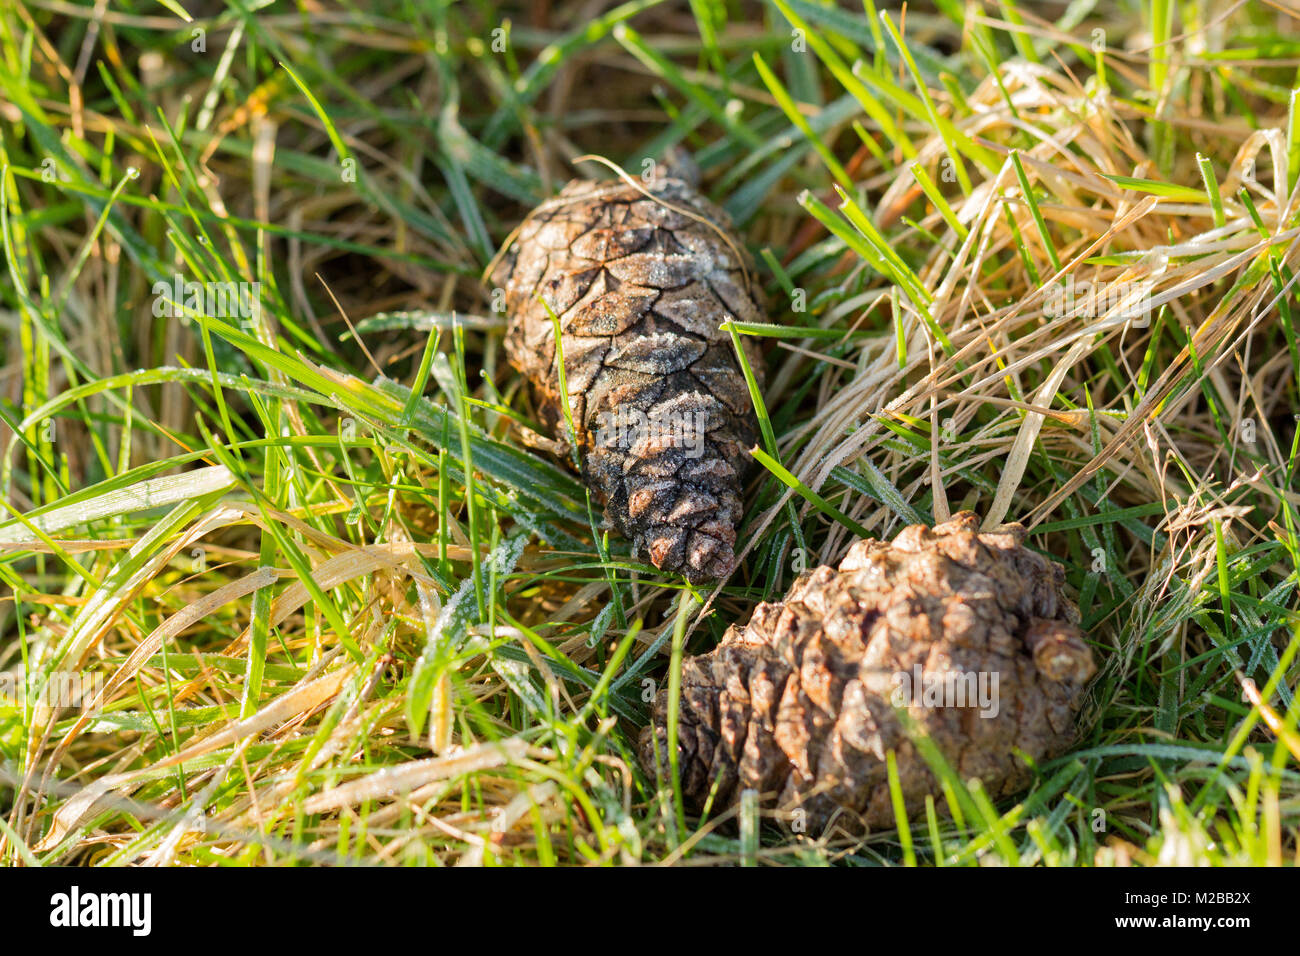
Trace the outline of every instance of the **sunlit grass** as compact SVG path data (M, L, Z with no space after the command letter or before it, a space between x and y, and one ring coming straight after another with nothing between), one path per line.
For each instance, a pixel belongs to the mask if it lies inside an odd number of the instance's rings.
M0 858L7 864L563 864L608 863L1104 864L1294 862L1300 813L1296 689L1300 364L1295 318L1300 202L1293 21L1246 7L1208 33L1201 5L1106 3L1060 24L1008 3L967 21L964 6L832 8L803 0L774 0L741 23L724 3L634 0L587 22L535 21L522 5L406 3L285 14L238 4L189 25L160 8L54 13L38 4L0 14L0 331L0 503ZM1073 751L1046 765L1023 798L997 806L920 742L941 783L923 820L866 837L796 831L755 806L699 815L673 797L674 766L649 779L635 759L636 736L673 659L705 649L810 566L837 562L857 534L883 535L966 508L1031 526L1030 544L1063 562L1100 663ZM764 347L767 387L750 379L764 434L747 490L741 569L716 588L695 589L632 558L542 427L500 344L503 319L479 276L529 207L593 165L568 162L593 151L630 170L683 144L762 262L771 324L728 326ZM50 708L47 689L81 674L95 708ZM255 310L188 296L184 283L255 291ZM1136 285L1152 307L1142 322L1111 309Z

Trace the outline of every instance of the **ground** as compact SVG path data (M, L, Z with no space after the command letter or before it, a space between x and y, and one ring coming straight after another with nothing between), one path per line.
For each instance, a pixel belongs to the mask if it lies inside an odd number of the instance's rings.
M1296 860L1300 802L1297 678L1297 240L1300 236L1299 12L1283 3L1150 2L829 4L808 0L514 4L380 1L369 5L35 1L0 6L0 484L0 857L6 864L991 864L1285 863ZM1038 768L1029 791L1001 804L950 772L927 817L869 833L797 832L747 803L704 819L638 766L634 748L651 700L682 655L706 650L810 566L838 563L854 541L967 510L1028 526L1027 545L1061 561L1099 666L1070 752ZM573 177L612 175L591 153L636 177L681 146L756 258L770 315L730 329L760 346L766 368L738 570L721 584L692 584L635 560L537 420L534 396L504 358L499 297L482 277L526 212Z

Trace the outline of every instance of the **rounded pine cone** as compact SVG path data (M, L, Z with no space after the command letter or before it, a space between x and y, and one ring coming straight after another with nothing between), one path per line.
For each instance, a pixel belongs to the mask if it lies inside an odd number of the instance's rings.
M542 419L560 440L567 440L552 319L543 298L560 321L566 388L585 481L605 504L606 516L657 569L681 573L694 582L723 576L733 569L737 525L741 517L741 482L757 432L756 418L730 335L718 327L726 321L762 321L763 306L750 257L730 233L728 216L682 180L664 176L645 185L645 193L626 183L571 182L557 197L542 204L527 219L491 277L504 294L509 323L506 344L510 360L532 383ZM760 377L760 354L746 339L747 360Z
M717 782L714 808L726 807L751 787L759 792L761 805L786 815L802 808L809 828L823 829L834 817L849 830L895 826L886 768L886 752L894 749L907 815L923 812L926 794L939 794L935 777L907 734L895 707L903 709L964 779L978 777L994 800L1027 787L1033 773L1012 747L1038 761L1059 754L1070 744L1083 687L1096 670L1079 625L1079 610L1062 594L1063 567L1022 547L1026 531L1018 523L980 534L977 516L965 511L938 526L913 525L902 530L892 543L865 539L854 543L838 570L823 566L799 576L783 602L759 604L745 628L732 626L716 650L684 661L678 734L681 787L688 802L701 806ZM648 774L667 773L667 691L660 691L641 739L641 760Z

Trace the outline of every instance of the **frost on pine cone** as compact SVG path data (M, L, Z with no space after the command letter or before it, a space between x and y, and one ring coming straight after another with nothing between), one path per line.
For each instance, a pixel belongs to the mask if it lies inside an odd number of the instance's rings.
M849 830L894 826L885 753L894 748L907 815L923 811L927 793L945 807L935 777L909 737L894 707L904 710L964 780L977 777L994 800L1027 787L1033 773L1012 748L1037 761L1059 754L1071 741L1082 690L1096 670L1074 606L1062 593L1063 568L1021 546L1026 532L1018 523L980 534L975 514L966 511L931 529L919 524L905 528L892 543L860 539L836 569L821 566L798 577L783 602L759 604L745 628L733 626L716 649L683 662L678 739L681 786L686 800L701 807L717 781L712 812L737 800L742 789L757 789L761 805L788 814L802 808L810 828L822 828L834 817ZM667 690L655 698L652 723L641 734L641 762L653 778L656 764L667 777Z
M728 216L682 180L660 176L641 191L625 183L572 182L555 198L542 204L528 217L491 278L503 291L509 322L506 343L509 359L532 383L543 421L561 441L568 440L550 309L559 318L566 387L584 478L605 504L607 517L655 567L700 581L725 575L733 569L737 525L741 517L741 482L757 432L756 417L729 333L718 328L724 321L763 321L763 306L750 257L728 231ZM761 376L759 352L745 341L750 366Z

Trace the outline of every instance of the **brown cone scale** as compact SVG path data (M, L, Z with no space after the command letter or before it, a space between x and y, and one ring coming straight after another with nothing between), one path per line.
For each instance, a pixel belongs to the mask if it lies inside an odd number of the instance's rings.
M761 805L791 820L802 816L813 833L833 820L851 830L895 826L885 754L894 749L907 816L923 813L928 794L942 811L945 802L934 775L905 730L896 706L929 738L963 779L979 778L991 799L1010 796L1028 786L1033 773L1013 747L1037 762L1058 755L1072 742L1082 690L1096 669L1075 608L1062 592L1063 568L1023 547L1024 528L1014 524L981 534L975 514L966 511L932 529L920 524L905 528L891 543L864 539L854 544L838 569L823 566L799 576L782 602L759 604L745 627L733 626L716 649L683 662L678 735L681 787L688 802L701 807L716 784L712 814L736 801L745 788L759 791ZM654 700L652 723L641 734L641 762L653 778L656 762L666 776L667 690Z
M509 359L532 383L542 419L558 439L567 440L551 310L560 319L565 387L585 480L605 506L606 518L633 542L634 552L665 572L679 572L695 583L729 574L735 563L736 528L742 515L741 482L759 429L729 333L718 328L726 321L764 321L763 306L749 255L731 234L728 216L682 180L663 176L637 189L628 183L575 181L528 216L490 278L504 293ZM761 383L760 354L745 340L746 357Z

